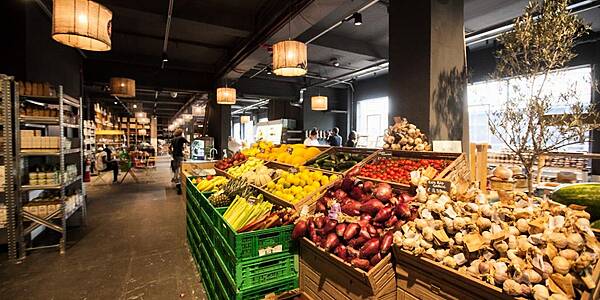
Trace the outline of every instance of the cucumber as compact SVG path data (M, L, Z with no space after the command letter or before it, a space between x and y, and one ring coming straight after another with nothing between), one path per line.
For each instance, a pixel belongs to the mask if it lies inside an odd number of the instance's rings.
M581 184L576 184L565 186L554 191L551 195L551 199L565 205L575 204L579 205L586 206L586 210L590 215L590 221L595 221L600 219L600 183L585 183Z
M600 229L600 220L597 220L591 223L591 227L595 229Z

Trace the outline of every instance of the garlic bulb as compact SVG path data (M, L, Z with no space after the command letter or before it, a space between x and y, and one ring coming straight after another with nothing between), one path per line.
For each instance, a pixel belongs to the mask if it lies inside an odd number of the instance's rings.
M423 239L429 242L433 241L434 237L434 235L433 234L435 230L431 227L424 227L422 231Z
M565 275L569 272L570 266L570 264L568 260L561 256L557 256L552 259L552 264L554 271L555 271L560 274Z
M455 268L457 264L454 258L450 256L447 256L443 258L442 263L447 266L451 268Z
M557 248L562 249L566 247L567 247L568 243L567 239L564 233L560 233L554 232L549 234L550 241L554 244Z
M539 273L532 269L528 269L522 272L524 273L527 278L527 283L536 284L542 282L542 277Z
M537 300L546 300L550 297L548 289L547 290L546 286L539 284L537 284L533 286L532 290L534 299Z
M577 252L577 251L570 249L564 249L559 252L559 254L560 256L565 258L570 261L575 261L578 259L579 255Z
M508 268L505 262L498 262L494 264L494 281L499 284L501 284L507 280L508 278Z
M466 225L466 222L464 218L460 217L456 217L453 221L453 227L456 231L460 231L464 229Z
M518 219L516 223L516 228L520 231L518 232L524 233L528 232L529 228L529 225L527 220L525 219Z
M515 281L511 279L507 279L507 280L503 282L503 291L507 294L511 296L517 296L522 294L522 289L520 284Z
M481 274L488 274L490 270L490 263L483 261L481 262L480 262L478 266L480 275Z
M585 242L583 238L580 234L576 233L570 233L572 234L567 235L566 240L567 238L567 246L571 249L578 251L584 250L583 249L585 245Z
M495 242L493 246L499 253L503 254L507 252L509 248L507 243L504 241L498 241L500 242Z
M462 233L461 232L457 232L459 233L456 233L454 237L454 242L455 240L456 245L462 245L464 241L464 237Z
M479 228L481 231L486 230L490 228L492 223L491 223L490 219L483 217L481 217L477 219L476 224Z

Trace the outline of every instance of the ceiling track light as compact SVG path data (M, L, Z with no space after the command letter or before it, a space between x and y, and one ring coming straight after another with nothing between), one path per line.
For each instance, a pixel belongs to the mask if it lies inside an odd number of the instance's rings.
M166 63L167 61L168 63L168 57L166 53L163 53L162 56L162 62Z
M359 26L362 25L362 14L357 12L354 12L351 18L354 19L354 24L355 26Z

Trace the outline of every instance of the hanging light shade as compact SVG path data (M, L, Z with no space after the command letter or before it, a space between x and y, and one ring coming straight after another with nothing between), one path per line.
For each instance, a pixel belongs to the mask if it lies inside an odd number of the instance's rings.
M192 114L184 113L185 114L181 114L181 117L186 121L191 121L193 119L193 115Z
M129 98L135 97L135 80L127 78L115 77L110 78L110 83L111 95L120 97Z
M322 96L318 95L320 96L312 96L311 99L311 109L315 111L324 111L328 109L328 99L326 96Z
M307 45L301 42L292 40L284 40L273 45L273 71L276 75L289 77L306 75L307 71Z
M220 104L231 105L236 103L236 91L234 88L222 87L221 88L217 88L217 103Z
M150 119L146 117L142 117L144 118L137 118L137 122L140 124L148 124L150 123Z
M107 51L111 49L112 13L109 9L93 1L85 0L54 0L53 5L52 28L52 38L58 42L69 46L85 50L96 51Z
M193 106L192 109L192 115L195 116L204 116L205 114L205 107L203 106Z
M140 119L145 118L147 117L147 113L142 111L138 111L137 113L136 111L134 115L136 119Z
M240 118L240 123L244 124L249 122L250 120L250 116L246 115L242 115Z

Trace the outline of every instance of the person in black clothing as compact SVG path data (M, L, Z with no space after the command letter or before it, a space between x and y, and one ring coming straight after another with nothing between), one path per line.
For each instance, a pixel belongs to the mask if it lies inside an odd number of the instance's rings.
M172 182L176 183L177 191L178 195L182 193L179 173L180 173L181 162L184 160L183 149L185 144L190 144L184 136L182 135L183 133L182 129L177 129L174 133L174 137L171 141L170 150L172 154L173 159L172 164L172 169L174 173L174 178L173 176Z
M328 144L331 146L341 146L342 144L342 138L339 134L339 128L335 127L334 127L328 139Z
M113 159L112 150L104 144L104 147L100 147L98 154L96 156L96 160L95 164L99 171L108 171L113 170L113 183L116 183L118 180L118 175L119 169L118 160Z
M349 133L347 142L346 143L346 147L356 147L357 143L357 134L354 130Z

